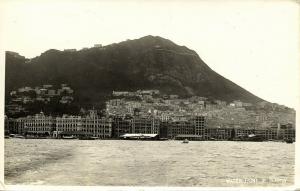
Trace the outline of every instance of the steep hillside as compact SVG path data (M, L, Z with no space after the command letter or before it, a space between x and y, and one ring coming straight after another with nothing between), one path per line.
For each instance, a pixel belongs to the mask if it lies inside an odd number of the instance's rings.
M12 90L24 86L33 86L45 84L57 84L66 83L74 88L79 103L83 104L87 103L100 102L110 95L112 90L158 89L164 93L170 93L185 96L197 95L217 99L228 101L237 100L254 103L262 100L259 98L213 71L202 61L195 51L191 50L184 46L179 46L169 40L159 37L148 36L134 40L129 40L116 44L112 44L107 46L77 51L61 51L52 49L45 52L39 56L29 60L21 56L15 56L10 53L6 53L6 94Z

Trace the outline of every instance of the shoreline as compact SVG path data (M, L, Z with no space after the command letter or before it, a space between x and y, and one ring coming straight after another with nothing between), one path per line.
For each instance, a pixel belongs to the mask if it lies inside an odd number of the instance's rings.
M169 141L183 142L184 140L165 139L154 140L148 139L113 139L115 138L107 139L81 139L75 138L71 139L57 138L51 138L47 137L43 138L19 138L12 137L4 139L17 139L36 140L67 140L72 141L70 140L85 141L104 141L108 140L123 141L133 141L157 142L166 142L164 141L171 142ZM190 142L273 142L284 143L288 143L284 140L268 140L258 141L240 140L187 140ZM292 144L296 142L291 143Z

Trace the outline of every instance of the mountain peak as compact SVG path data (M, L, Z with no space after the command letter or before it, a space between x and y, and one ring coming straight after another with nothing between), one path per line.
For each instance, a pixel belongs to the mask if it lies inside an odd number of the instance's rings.
M136 39L124 41L120 43L121 45L125 44L136 45L143 46L143 48L155 46L172 47L177 46L176 44L169 40L165 38L158 36L149 35ZM115 43L114 45L116 45Z
M142 40L144 39L157 40L168 40L169 42L169 40L160 36L147 35L138 39Z
M227 101L239 100L246 102L254 103L262 100L234 83L226 79L209 68L200 58L197 53L183 46L180 46L167 39L157 36L148 35L134 40L129 40L103 47L90 49L86 51L60 51L52 49L31 60L31 64L22 65L21 61L16 65L8 63L13 62L17 62L13 59L6 59L6 93L23 85L34 86L42 85L39 83L58 84L65 82L72 86L80 99L81 104L85 104L85 102L99 102L111 94L113 90L157 89L166 94L176 94L180 96L198 96ZM23 67L23 71L18 70Z

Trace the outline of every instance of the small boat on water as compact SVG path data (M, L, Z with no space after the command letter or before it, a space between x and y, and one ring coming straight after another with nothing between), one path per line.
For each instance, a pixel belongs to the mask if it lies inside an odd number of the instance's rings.
M92 137L88 136L86 137L79 137L79 140L96 140L100 138L98 137Z
M190 140L186 139L185 140L184 139L182 143L186 143L185 144L189 143L189 141Z
M25 138L25 137L21 135L15 135L14 138L26 139Z
M242 141L257 142L263 142L265 140L263 136L252 134L250 134L246 136L241 136L236 139L233 140L237 141Z
M268 139L269 142L285 142L285 140L272 139Z
M11 137L9 135L5 135L5 139L9 139Z
M76 139L78 138L72 135L70 136L62 136L62 139Z

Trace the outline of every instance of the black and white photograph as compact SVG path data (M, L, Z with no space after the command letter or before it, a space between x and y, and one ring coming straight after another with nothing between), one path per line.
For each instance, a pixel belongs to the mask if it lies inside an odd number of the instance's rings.
M238 188L242 189L277 188L294 191L297 187L296 140L296 112L300 102L299 63L300 44L299 40L299 1L279 0L270 1L200 0L139 1L135 0L118 1L98 0L83 1L33 0L5 0L0 2L1 80L1 117L2 175L1 186L3 190L42 189L55 189L58 185L61 190L73 187L82 190L89 187L107 189L130 190L134 189L143 190L159 188L166 189Z

